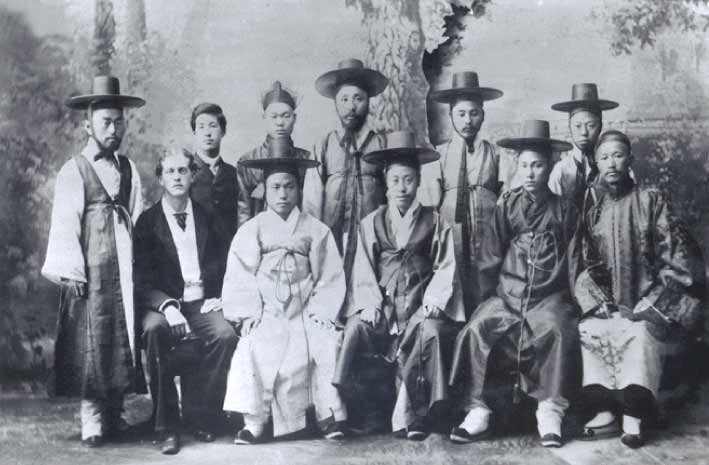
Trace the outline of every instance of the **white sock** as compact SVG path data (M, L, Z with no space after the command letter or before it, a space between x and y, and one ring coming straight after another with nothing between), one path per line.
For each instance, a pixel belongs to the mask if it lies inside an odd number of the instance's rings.
M492 412L489 408L483 407L473 407L467 414L464 420L459 427L465 430L470 434L473 435L481 433L485 431L489 428L489 420Z
M548 399L539 402L536 412L537 426L540 437L550 434L561 436L561 425L566 408L568 408L568 400L561 398L556 399Z
M594 416L590 421L584 425L588 428L598 428L610 425L612 423L615 421L615 415L610 411L601 411Z
M639 435L640 431L641 419L635 417L624 415L622 422L622 428L624 433Z
M254 415L248 414L244 414L244 429L250 431L254 437L259 438L262 434L265 426L265 422L261 417Z

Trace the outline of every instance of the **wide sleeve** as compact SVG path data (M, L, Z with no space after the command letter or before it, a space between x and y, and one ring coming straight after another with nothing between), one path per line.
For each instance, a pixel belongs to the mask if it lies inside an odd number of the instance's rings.
M333 236L329 229L323 225L323 232L316 242L312 242L309 255L313 280L313 287L307 305L308 312L328 321L335 321L344 301L346 289L345 278L342 260L340 256Z
M478 262L480 289L482 298L485 299L494 295L499 280L500 270L511 241L511 228L508 219L507 197L504 197L497 203L494 214L493 221L489 224L489 228L484 237L481 246L481 250Z
M62 278L83 282L87 282L84 257L81 243L82 223L84 204L84 189L83 180L74 160L69 160L59 172L56 179L55 188L47 250L44 264L42 268L42 275L56 283L60 283Z
M370 214L361 221L357 242L357 247L346 301L343 314L343 319L348 319L364 309L377 309L382 310L383 298L375 270L376 262L376 242L373 223L373 218Z
M261 249L258 239L258 219L253 219L238 230L231 244L228 255L222 290L222 302L224 317L232 322L248 318L260 318L263 306L262 298L258 287L257 274L261 261Z
M315 144L312 153L313 158L321 164L317 167L306 170L305 177L303 184L303 195L302 204L304 212L319 220L322 220L325 191L324 187L327 177L327 167L325 162L326 150L325 143Z
M417 192L417 197L420 203L425 206L430 206L436 209L440 207L443 198L442 177L442 166L439 160L435 162L426 164L421 167L421 184Z
M559 196L565 196L565 190L563 184L563 166L564 162L561 158L554 166L550 174L548 181L548 186L551 191L555 194Z
M142 193L142 184L140 174L135 164L132 160L128 160L130 165L132 173L131 178L131 191L129 199L129 204L131 219L134 225L136 224L144 208L144 201Z
M465 314L462 299L462 292L453 292L458 284L456 280L455 259L452 230L449 226L438 214L432 247L433 263L433 276L427 287L423 297L424 306L441 308L451 320L465 322Z
M702 256L697 247L693 247L694 242L683 225L674 216L665 197L658 194L652 209L653 217L651 221L654 226L652 242L654 246L656 277L645 293L641 296L634 310L639 313L654 305L660 311L668 311L670 307L678 305L684 295L696 293L696 288L704 288L704 265Z

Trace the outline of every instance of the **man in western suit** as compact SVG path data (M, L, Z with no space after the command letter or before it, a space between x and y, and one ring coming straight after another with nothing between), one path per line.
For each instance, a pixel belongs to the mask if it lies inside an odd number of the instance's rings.
M237 344L237 336L231 325L223 318L220 299L225 262L220 239L203 208L191 200L189 194L197 169L192 154L177 150L160 157L156 172L164 192L161 200L141 215L134 230L136 302L142 327L141 341L146 352L153 401L155 430L165 437L161 452L174 455L180 450L178 397L173 379L176 373L170 353L180 339L192 332L201 343L200 359L195 370L182 374L183 400L183 413L197 439L204 442L213 442L215 428L221 416L228 367Z
M201 206L212 219L214 227L225 257L238 226L237 206L238 202L238 191L237 172L234 166L225 162L220 155L221 140L226 133L227 121L220 106L213 103L201 103L193 109L190 121L192 132L197 170L194 175L190 196L193 201Z

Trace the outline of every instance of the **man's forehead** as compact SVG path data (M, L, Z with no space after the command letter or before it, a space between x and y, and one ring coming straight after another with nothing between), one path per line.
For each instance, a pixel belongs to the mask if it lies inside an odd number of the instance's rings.
M341 85L338 89L336 94L336 98L340 97L345 95L350 96L358 94L367 97L368 95L366 90L355 83L346 83Z
M173 167L188 166L189 164L189 160L185 155L181 154L170 154L165 157L162 162L163 166L175 166Z
M525 149L521 151L518 157L518 162L532 162L538 160L546 161L550 155L542 149L528 148L530 149Z
M96 108L92 109L90 113L92 117L96 118L105 119L119 119L123 117L123 108L104 107L102 108Z
M571 123L582 122L590 122L592 121L597 122L601 121L601 115L595 111L588 109L590 110L580 110L570 115L569 119Z
M203 113L199 115L195 118L196 123L212 123L210 122L218 123L218 119L216 115L209 113Z
M460 98L455 101L451 107L452 111L458 110L481 109L483 108L483 104L481 101L470 98Z
M283 102L272 102L266 107L265 112L268 114L274 114L290 113L295 110L289 105Z

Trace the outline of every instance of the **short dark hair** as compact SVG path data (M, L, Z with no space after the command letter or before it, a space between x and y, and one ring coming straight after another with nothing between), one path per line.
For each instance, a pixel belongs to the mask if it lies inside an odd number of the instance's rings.
M155 170L156 176L159 177L162 175L163 168L162 164L165 159L171 156L182 154L186 158L188 159L188 165L190 170L194 173L197 171L198 167L195 161L194 155L185 149L172 148L168 148L163 151L160 155L157 162Z
M196 128L196 120L199 115L204 114L210 114L216 116L218 122L221 128L223 133L226 133L227 122L222 109L219 105L213 103L205 102L197 105L193 110L191 115L190 124L193 132Z

